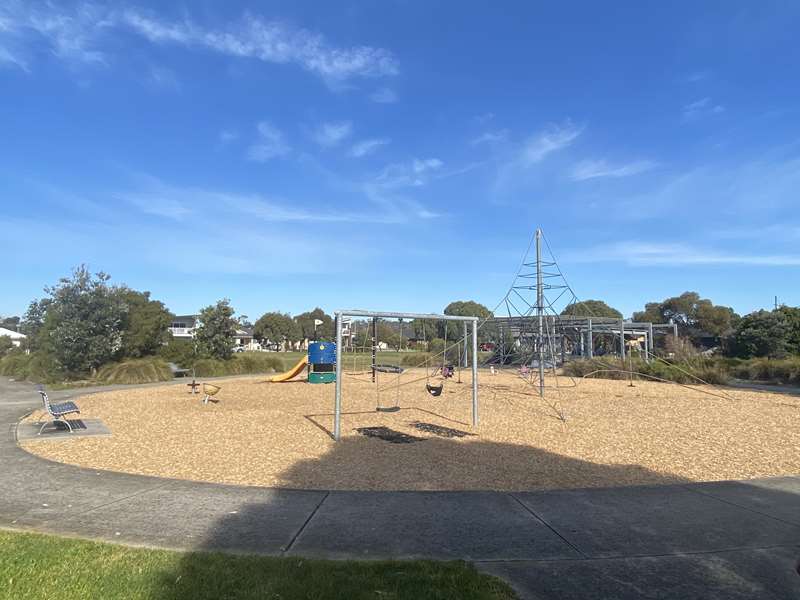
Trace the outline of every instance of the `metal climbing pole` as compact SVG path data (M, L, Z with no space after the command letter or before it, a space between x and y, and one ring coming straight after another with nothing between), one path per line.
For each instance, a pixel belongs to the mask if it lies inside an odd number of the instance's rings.
M536 303L536 310L538 325L537 350L538 361L539 387L540 396L544 397L544 326L543 322L544 314L544 300L543 277L541 253L541 238L542 234L541 229L537 229L535 235L537 296Z
M468 365L468 355L469 353L467 349L468 339L468 323L465 321L463 324L463 350L462 365L465 369Z
M377 360L378 338L378 328L377 330L378 321L377 317L373 317L372 322L372 343L371 366L371 375L373 384L376 380L376 366Z

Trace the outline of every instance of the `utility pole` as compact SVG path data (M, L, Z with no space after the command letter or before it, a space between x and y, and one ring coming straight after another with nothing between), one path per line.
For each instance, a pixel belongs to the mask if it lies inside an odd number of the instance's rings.
M542 234L541 229L537 229L535 234L536 256L536 267L537 289L536 309L538 324L537 350L538 356L539 390L540 396L544 397L544 346L543 342L544 332L543 322L544 308L544 300L543 277L541 254L541 238Z

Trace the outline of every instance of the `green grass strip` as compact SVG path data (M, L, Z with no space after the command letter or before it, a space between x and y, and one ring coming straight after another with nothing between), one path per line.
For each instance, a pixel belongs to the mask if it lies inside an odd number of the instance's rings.
M0 598L17 600L130 599L166 600L239 599L309 600L326 599L413 599L417 600L436 599L512 599L514 595L510 588L500 580L480 573L471 565L461 561L440 562L432 561L337 561L195 552L188 553L140 548L37 534L0 531Z

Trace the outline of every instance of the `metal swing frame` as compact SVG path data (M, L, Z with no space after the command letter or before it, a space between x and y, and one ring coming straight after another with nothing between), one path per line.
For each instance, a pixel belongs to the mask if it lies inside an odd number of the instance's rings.
M341 434L342 390L342 332L343 319L347 317L405 319L460 321L464 323L464 333L467 337L467 328L471 323L472 361L472 428L477 428L479 420L478 385L478 354L477 333L479 325L479 318L475 317L435 314L396 312L385 312L350 309L335 311L336 337L336 375L335 392L334 439L339 441ZM465 363L467 356L466 351L463 358Z

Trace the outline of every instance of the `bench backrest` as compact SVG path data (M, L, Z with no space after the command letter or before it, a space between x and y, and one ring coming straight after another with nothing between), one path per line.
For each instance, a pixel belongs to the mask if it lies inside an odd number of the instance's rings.
M43 390L39 390L39 392L42 398L43 406L45 411L51 414L52 414L50 401L49 400L47 393Z

